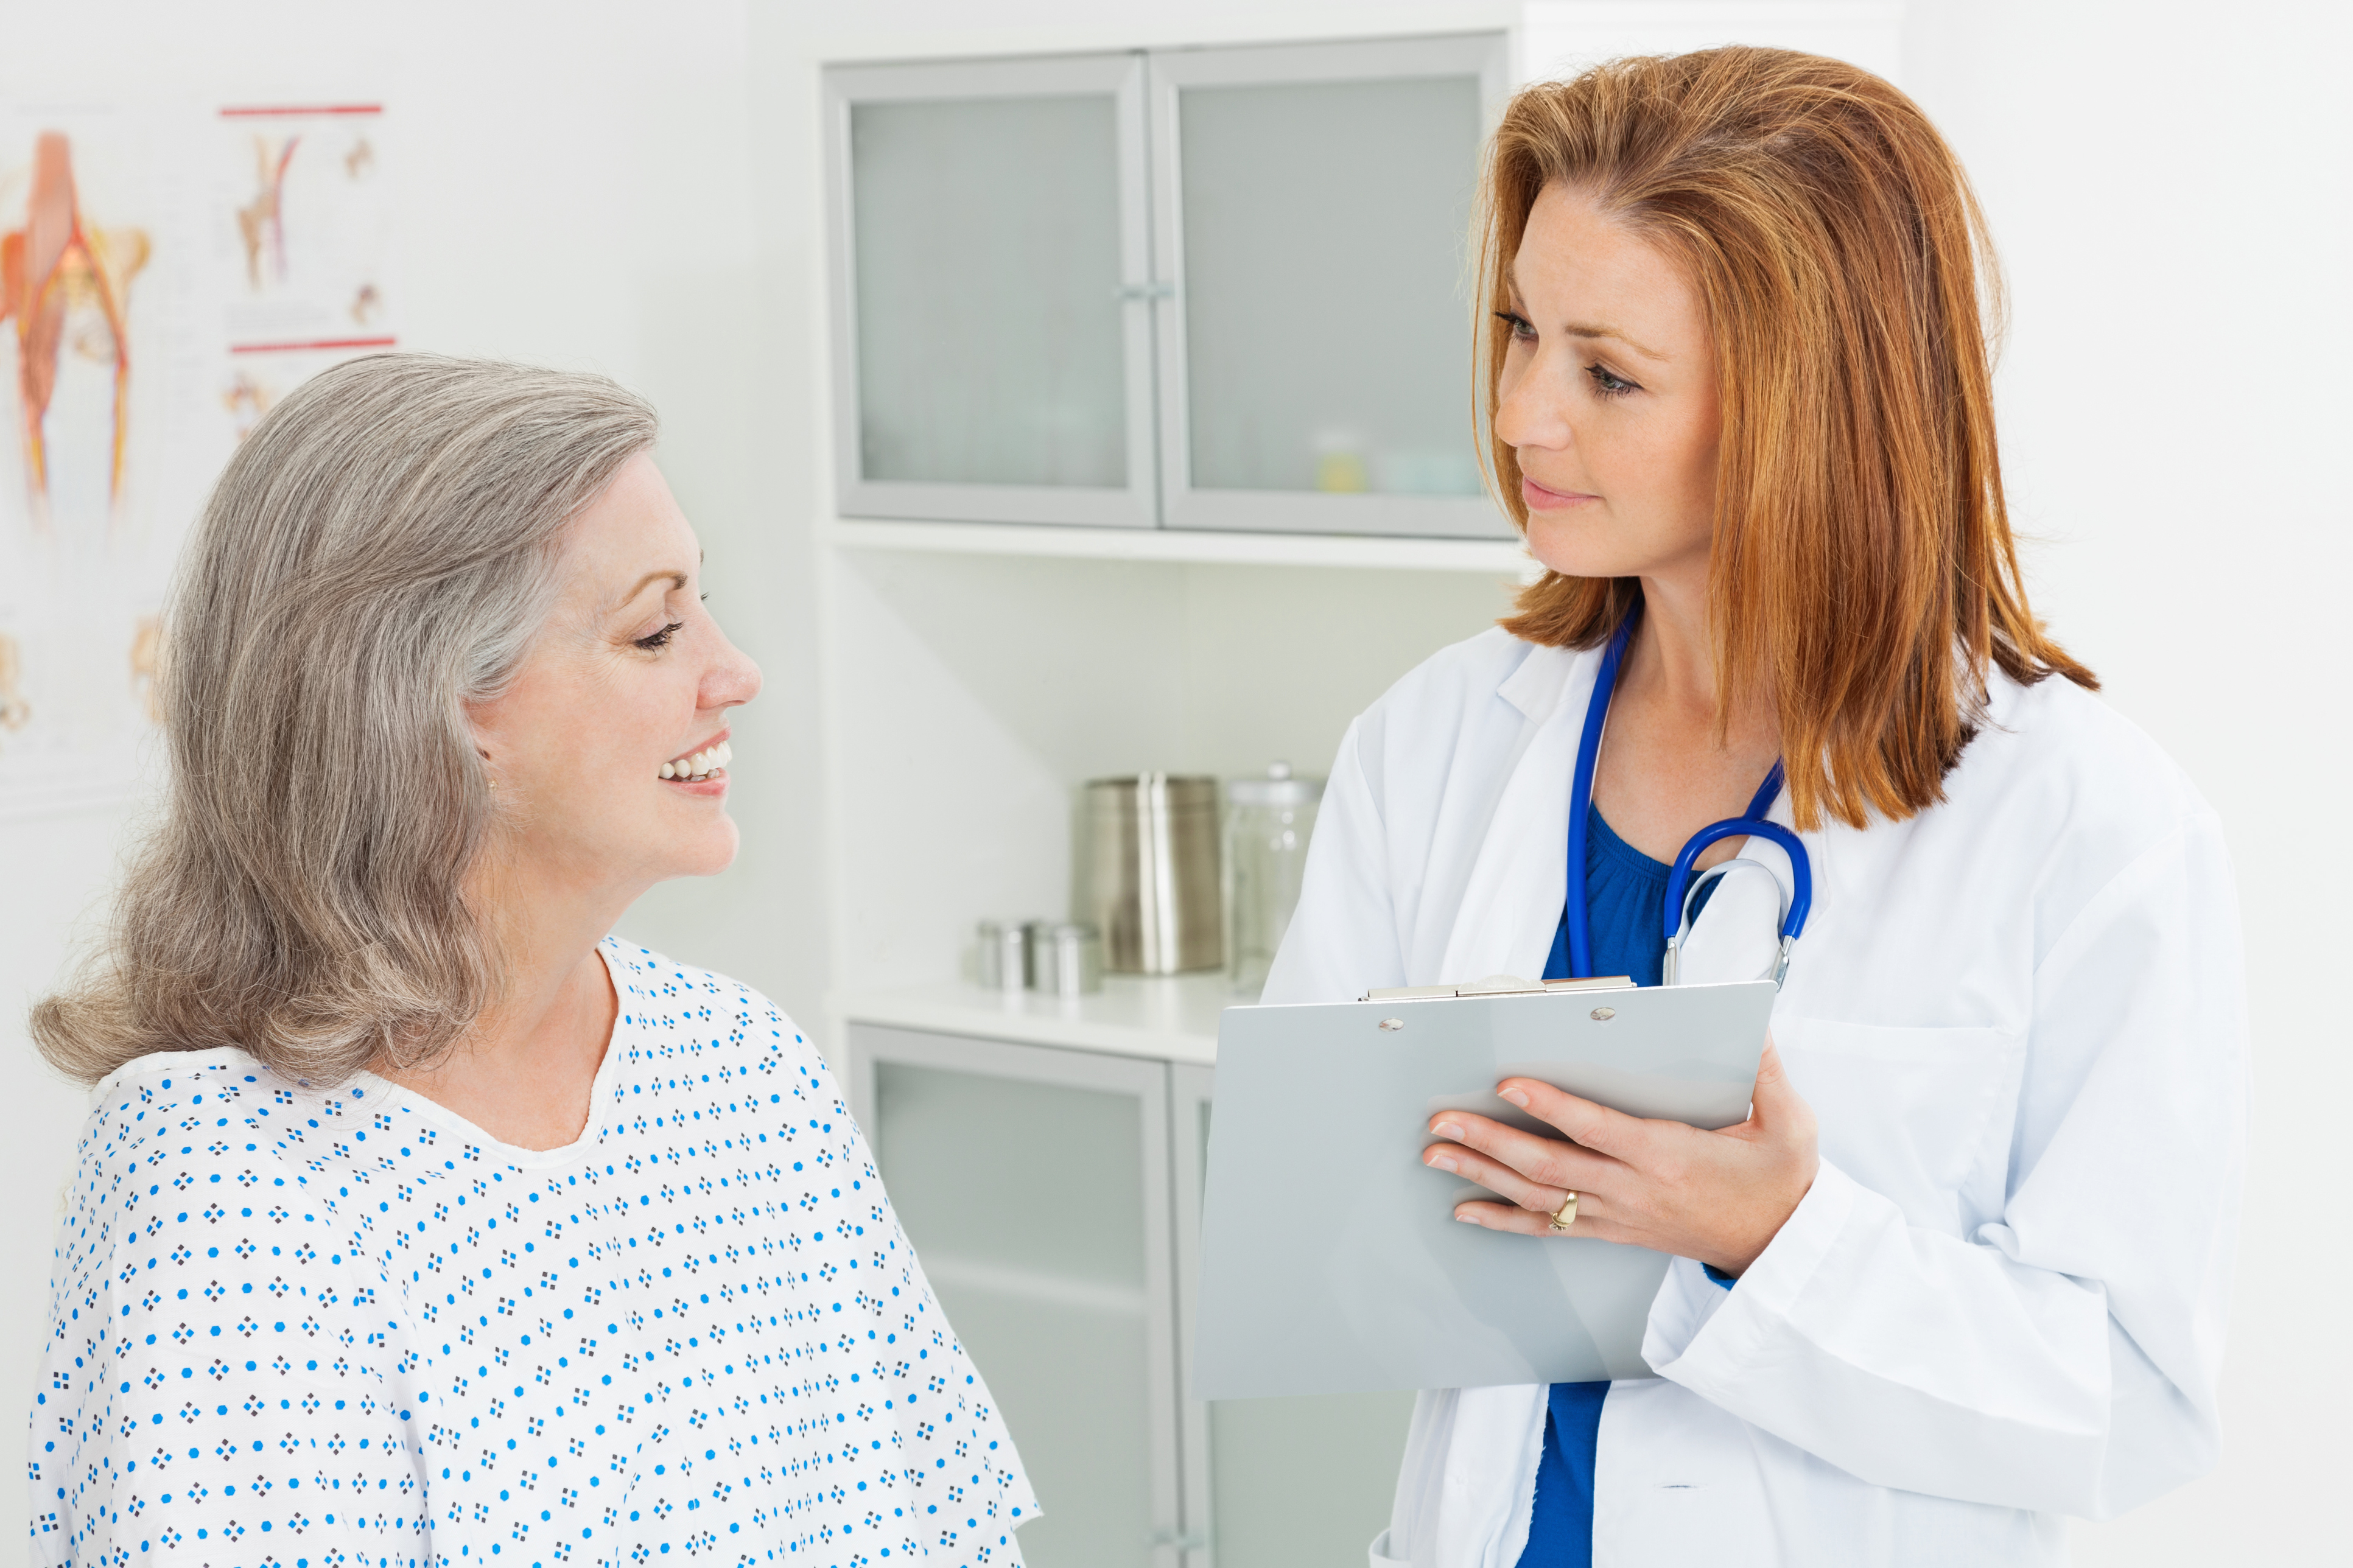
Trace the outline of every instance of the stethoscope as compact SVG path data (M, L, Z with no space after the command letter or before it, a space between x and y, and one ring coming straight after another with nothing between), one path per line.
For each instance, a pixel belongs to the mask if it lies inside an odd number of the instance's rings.
M1742 868L1772 873L1762 862L1736 858L1693 877L1694 862L1712 845L1728 837L1762 836L1786 850L1793 871L1794 893L1781 892L1778 953L1770 975L1778 989L1785 979L1795 944L1805 926L1811 901L1810 864L1807 850L1793 831L1764 819L1783 787L1785 771L1778 760L1741 817L1709 824L1688 840L1671 868L1662 917L1666 944L1662 966L1662 984L1676 984L1678 955L1691 931L1690 899L1713 880ZM1621 658L1640 617L1639 606L1625 617L1606 648L1585 717L1573 781L1567 855L1568 888L1582 888L1587 868L1588 824L1599 745ZM1584 897L1566 900L1567 947L1572 978L1592 976L1589 909Z

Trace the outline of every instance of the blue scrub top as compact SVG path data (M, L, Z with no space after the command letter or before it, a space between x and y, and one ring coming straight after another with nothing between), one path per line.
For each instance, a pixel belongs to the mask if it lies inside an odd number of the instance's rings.
M1552 1384L1548 1394L1546 1428L1537 1475L1530 1531L1518 1568L1590 1568L1598 1429L1609 1382ZM1585 896L1589 916L1593 971L1598 975L1629 974L1641 986L1661 984L1665 944L1662 923L1671 867L1641 854L1617 837L1596 808L1588 813ZM1565 910L1544 975L1548 979L1569 977ZM1702 909L1715 888L1711 882L1694 901Z

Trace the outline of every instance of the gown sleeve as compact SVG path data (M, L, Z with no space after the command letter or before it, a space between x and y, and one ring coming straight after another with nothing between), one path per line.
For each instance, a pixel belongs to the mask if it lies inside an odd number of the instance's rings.
M2201 807L2124 866L2071 921L2037 967L2013 1151L2000 1214L1963 1237L1912 1226L1895 1204L1828 1163L1788 1222L1730 1293L1718 1292L1691 1263L1678 1263L1653 1310L1643 1355L1661 1374L1761 1428L1873 1484L1964 1500L2098 1519L2115 1516L2211 1468L2220 1448L2215 1402L2245 1150L2246 1044L2243 968L2233 880L2217 822Z
M380 1568L421 1560L427 1545L412 1417L391 1395L390 1334L381 1270L357 1254L327 1205L249 1131L217 1086L183 1096L136 1079L102 1089L84 1130L57 1237L49 1315L30 1426L31 1559L37 1563L302 1561Z

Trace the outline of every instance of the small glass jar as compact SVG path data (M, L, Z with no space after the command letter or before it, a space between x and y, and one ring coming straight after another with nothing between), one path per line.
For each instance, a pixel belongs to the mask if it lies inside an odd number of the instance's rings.
M1293 776L1287 763L1275 762L1263 777L1233 779L1226 786L1226 863L1229 874L1229 977L1235 993L1254 998L1262 988L1298 901L1308 846L1324 786L1322 779Z

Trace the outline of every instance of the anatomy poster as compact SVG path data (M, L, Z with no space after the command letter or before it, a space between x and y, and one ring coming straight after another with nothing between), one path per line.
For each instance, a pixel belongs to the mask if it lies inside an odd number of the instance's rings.
M174 536L174 411L201 395L202 336L189 318L190 241L197 230L185 189L174 190L164 160L165 126L132 116L86 111L0 118L0 399L8 429L0 438L0 813L13 814L125 789L143 738L154 648L153 625Z
M395 346L388 262L391 216L384 110L375 103L300 106L236 106L220 110L217 126L214 247L225 287L222 407L237 437L300 381L345 356Z
M166 639L160 615L176 553L219 470L252 422L307 375L350 354L393 345L384 114L377 105L0 111L0 820L130 797L154 757L153 679Z

